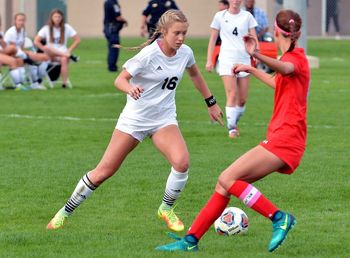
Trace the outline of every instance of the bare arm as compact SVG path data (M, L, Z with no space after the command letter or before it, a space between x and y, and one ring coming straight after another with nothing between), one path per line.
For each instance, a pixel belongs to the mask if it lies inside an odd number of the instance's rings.
M264 72L254 67L248 65L238 64L233 67L233 73L236 74L243 71L243 72L247 72L252 74L253 75L258 79L272 88L275 88L275 76Z
M248 54L269 66L270 68L283 75L287 75L293 73L294 71L294 66L292 63L288 62L284 62L277 59L271 58L267 56L261 54L258 50L258 42L256 38L251 35L248 35L244 37L244 38L246 50L247 50Z
M294 72L294 66L292 63L288 62L284 62L277 59L272 58L264 55L258 52L255 52L251 55L255 58L266 64L268 66L275 71L282 74L282 75L286 75L290 74Z
M115 82L115 87L119 90L129 95L136 100L140 98L141 97L141 93L145 90L143 88L138 86L134 86L129 83L129 80L133 77L124 69L123 69L116 79Z
M41 43L42 39L41 37L37 35L34 39L34 45L38 48L43 51L45 50L45 46Z
M207 53L207 57L206 70L210 72L212 71L214 67L213 68L212 58L215 47L215 44L217 39L219 35L219 31L215 29L211 29L211 32L208 45Z
M204 99L208 99L208 98L212 97L212 94L201 74L197 66L197 65L194 64L189 68L187 70L190 77L193 83L199 92L200 92ZM212 122L218 121L220 125L223 125L222 119L223 115L223 113L220 107L216 104L215 105L208 107L208 111L210 118Z
M69 48L68 49L69 53L73 53L72 52L80 43L80 38L76 33L76 35L71 38L73 38L73 42Z

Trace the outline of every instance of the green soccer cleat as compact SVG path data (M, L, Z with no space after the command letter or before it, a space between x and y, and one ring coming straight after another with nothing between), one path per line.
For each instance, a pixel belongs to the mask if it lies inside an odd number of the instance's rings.
M169 229L170 229L176 232L183 231L184 229L184 225L182 221L178 218L174 211L174 208L168 209L170 208L164 208L163 205L161 205L158 210L158 217L164 220L166 223Z
M178 241L165 245L156 247L156 250L172 252L175 251L182 251L189 252L198 251L198 242L194 236L190 235L186 235L184 238L174 237L174 234L169 235L169 236L177 240L179 240Z
M274 215L273 224L273 233L272 238L269 244L268 251L272 252L278 248L284 241L286 238L289 231L293 228L296 223L296 219L290 214L282 212L283 211L279 211Z
M68 216L64 211L64 209L60 209L56 214L48 224L46 228L49 230L53 230L57 229L62 228L65 222L68 217Z

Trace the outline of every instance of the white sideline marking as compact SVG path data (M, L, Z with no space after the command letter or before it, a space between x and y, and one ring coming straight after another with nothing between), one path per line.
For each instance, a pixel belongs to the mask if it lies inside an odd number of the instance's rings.
M2 114L0 115L1 117L14 118L23 119L42 120L57 120L76 121L115 121L118 119L116 118L82 118L78 117L60 116L55 117L51 116L38 116L30 115L12 114Z
M45 120L55 120L76 121L83 121L104 122L117 121L117 117L115 118L96 118L92 117L88 118L75 117L63 116L38 116L32 115L10 114L0 114L0 117L2 117L20 119ZM309 123L308 128L334 129L339 128L346 129L350 128L350 126L346 126L324 125L310 125ZM197 121L183 120L179 120L180 125L183 124L211 124L211 122L209 121ZM239 124L258 127L267 127L267 123L258 123L250 124L242 122Z

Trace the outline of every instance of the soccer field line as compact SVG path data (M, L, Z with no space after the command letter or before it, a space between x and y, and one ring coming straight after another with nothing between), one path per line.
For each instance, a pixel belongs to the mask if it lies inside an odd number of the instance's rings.
M10 114L0 114L0 117L9 118L20 119L43 120L53 120L76 121L81 121L104 122L110 122L112 121L117 122L117 117L115 118L100 118L90 117L84 118L80 117L62 116L51 116L33 115L29 115L17 114L14 113ZM350 125L314 125L308 124L308 128L323 129L349 129ZM211 124L211 122L209 121L199 121L183 120L179 120L179 124ZM268 123L255 123L251 124L251 123L242 122L239 124L243 125L259 127L266 127Z

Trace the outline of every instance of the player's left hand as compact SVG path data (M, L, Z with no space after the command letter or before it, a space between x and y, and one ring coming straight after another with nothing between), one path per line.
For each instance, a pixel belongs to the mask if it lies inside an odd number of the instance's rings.
M224 125L223 120L222 122L223 114L223 113L220 107L216 104L208 108L208 111L210 118L212 122L217 122L222 126Z

